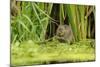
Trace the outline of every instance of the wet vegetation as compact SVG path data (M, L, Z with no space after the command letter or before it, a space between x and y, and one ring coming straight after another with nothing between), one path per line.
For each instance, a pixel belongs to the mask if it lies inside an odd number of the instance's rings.
M50 3L32 2L26 2L11 0L11 65L27 65L46 64L56 63L67 62L73 62L90 61L94 61L95 59L95 6L91 5L83 5L65 4Z

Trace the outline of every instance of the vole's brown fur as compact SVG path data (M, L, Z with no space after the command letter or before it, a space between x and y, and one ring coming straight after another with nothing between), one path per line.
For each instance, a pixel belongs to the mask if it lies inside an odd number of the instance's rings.
M70 42L71 44L73 40L74 42L74 38L72 30L70 26L66 25L59 25L56 31L56 35L53 37L42 42L36 42L39 44L44 44L49 41L53 39L54 38L58 39L60 42L65 42L70 44Z
M59 25L56 32L57 39L61 42L65 42L70 43L72 42L74 38L72 30L70 26L68 25Z

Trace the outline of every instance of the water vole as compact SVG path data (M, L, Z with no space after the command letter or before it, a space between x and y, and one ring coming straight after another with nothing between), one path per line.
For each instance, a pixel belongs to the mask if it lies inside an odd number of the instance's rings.
M60 42L64 42L71 43L72 42L74 38L72 30L70 26L68 25L59 25L57 29L56 34L57 37L56 37Z

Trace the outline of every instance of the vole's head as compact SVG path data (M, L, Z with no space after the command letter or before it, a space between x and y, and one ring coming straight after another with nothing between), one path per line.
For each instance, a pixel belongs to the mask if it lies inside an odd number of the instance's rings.
M62 36L65 35L66 30L64 26L65 25L60 25L57 30L57 34L58 36Z

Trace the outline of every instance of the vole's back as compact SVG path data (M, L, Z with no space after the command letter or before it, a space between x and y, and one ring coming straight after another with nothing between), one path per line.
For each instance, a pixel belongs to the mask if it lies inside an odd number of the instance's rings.
M56 32L57 39L62 42L68 42L68 43L72 42L73 38L73 33L71 27L67 25L59 25Z

